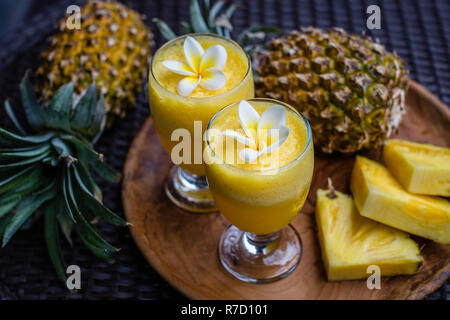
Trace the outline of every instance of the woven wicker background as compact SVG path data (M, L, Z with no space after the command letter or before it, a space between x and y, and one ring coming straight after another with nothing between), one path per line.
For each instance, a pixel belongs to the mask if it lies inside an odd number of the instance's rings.
M236 34L250 24L266 24L277 25L287 30L310 25L326 28L333 26L342 27L348 31L359 33L366 31L370 36L377 37L389 50L394 50L408 63L411 77L426 87L445 103L450 106L450 0L388 0L384 1L334 0L299 1L239 0L243 8L236 13L233 19ZM127 229L101 224L100 231L108 241L122 249L116 256L116 264L109 265L93 257L77 238L73 249L63 248L67 263L80 265L82 272L82 291L74 294L67 292L56 277L48 258L43 236L43 224L38 220L30 229L17 234L6 248L0 250L0 299L103 299L122 298L145 299L169 299L182 297L153 270L143 258L133 242ZM63 16L68 5L85 3L82 1L50 1L47 6L44 1L36 1L35 13L0 42L0 102L11 96L13 103L18 104L18 84L26 69L35 69L39 62L37 58L46 45L45 37L53 32L56 20ZM136 109L128 113L127 117L104 135L97 145L98 149L115 169L121 171L130 143L149 112L144 94L139 97ZM179 21L188 19L189 0L133 1L122 1L147 16L146 24L150 25L155 35L157 49L164 41L151 22L152 17L162 17L180 34ZM120 185L100 184L104 192L106 205L116 212L122 212ZM383 29L375 31L366 30L366 8L371 4L378 4L381 8ZM431 295L428 299L449 299L450 283ZM5 120L5 112L0 107L0 125L11 128L11 124Z

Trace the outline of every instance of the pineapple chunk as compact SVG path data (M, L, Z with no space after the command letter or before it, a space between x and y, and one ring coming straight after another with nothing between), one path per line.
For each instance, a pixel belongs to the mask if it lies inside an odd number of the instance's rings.
M339 192L334 192L335 198L330 198L328 191L317 189L316 218L320 245L327 275L329 281L367 278L370 275L366 272L369 265L379 265L382 276L387 276L416 273L422 260L418 246L406 233L378 223L359 215L351 197Z
M400 140L388 140L383 149L383 161L394 176L406 190L412 193L445 196L450 196L450 149L446 148Z
M361 215L407 232L445 244L450 244L450 202L442 198L429 196L419 195L409 193L401 186L384 166L376 162L363 157L357 156L353 170L351 180L351 189L354 197L355 203Z

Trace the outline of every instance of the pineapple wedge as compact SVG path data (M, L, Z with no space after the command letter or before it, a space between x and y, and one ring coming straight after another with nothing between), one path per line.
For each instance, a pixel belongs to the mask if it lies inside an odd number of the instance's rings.
M401 140L387 140L383 150L383 161L394 176L406 190L412 193L443 196L450 196L450 149L426 144L417 143Z
M363 157L357 156L355 164L353 169L350 186L354 197L355 203L361 215L404 231L445 244L450 244L450 202L442 198L422 195L417 195L409 193L401 186L384 166L376 162Z
M316 204L316 219L320 245L327 275L329 281L367 278L370 275L366 272L369 265L379 265L382 276L387 276L416 273L422 260L418 246L406 233L378 223L359 215L351 197L339 192L330 193L329 191L318 189Z

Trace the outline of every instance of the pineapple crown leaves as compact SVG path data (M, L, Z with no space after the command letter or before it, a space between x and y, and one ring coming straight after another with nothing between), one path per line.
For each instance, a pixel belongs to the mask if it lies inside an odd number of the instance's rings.
M97 99L97 89L94 81L76 102L73 98L74 94L74 86L72 82L60 87L50 102L40 105L30 80L27 71L20 85L20 91L23 108L30 132L25 129L14 112L9 100L5 101L5 109L9 117L19 132L24 136L28 136L31 132L36 133L51 130L62 131L90 141L97 141L104 129L105 107L103 94Z
M222 0L217 1L211 4L210 0L203 0L201 6L198 0L191 0L189 12L190 12L190 23L183 21L181 23L182 30L186 33L212 33L231 38L231 34L233 27L230 21L232 17L239 5L235 3L228 3L228 1ZM265 40L267 34L272 33L281 34L282 30L276 27L263 25L253 25L242 31L236 41L243 47L246 52L251 53L256 47L260 46L260 42ZM153 19L161 33L166 40L170 40L178 37L175 33L165 22L158 18Z
M120 175L103 162L103 156L95 151L86 138L96 137L100 133L104 115L103 98L97 99L94 83L76 103L72 103L73 85L69 83L61 88L50 103L42 107L37 102L35 94L27 74L20 85L24 112L29 126L35 133L29 134L14 113L9 101L5 101L5 109L18 130L18 134L0 128L0 145L5 145L0 150L0 240L3 248L17 231L31 223L39 216L38 209L42 209L44 215L45 237L50 257L58 275L62 280L66 282L66 266L61 252L60 241L60 231L71 245L71 232L73 228L85 245L98 257L108 262L113 263L112 254L119 250L104 240L94 228L92 222L101 219L114 225L125 226L126 222L103 205L101 191L90 175L90 169L106 180L116 182L120 180Z

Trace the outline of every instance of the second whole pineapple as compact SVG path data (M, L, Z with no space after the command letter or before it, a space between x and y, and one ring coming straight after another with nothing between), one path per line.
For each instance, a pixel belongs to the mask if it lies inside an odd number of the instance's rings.
M95 81L97 86L105 97L106 119L107 125L111 125L116 118L125 116L126 109L133 105L136 99L135 94L140 91L147 74L152 36L151 31L145 26L141 15L122 4L115 1L98 1L90 0L81 9L80 29L69 29L66 24L68 18L63 18L59 23L59 31L50 38L50 46L42 55L43 62L37 71L38 89L42 101L49 101L60 87L68 82L74 83L75 94L80 95Z
M396 130L405 111L405 92L407 84L407 74L402 61L396 54L386 51L383 46L367 37L363 38L356 35L349 35L344 30L336 28L326 32L316 28L306 28L301 32L295 31L271 41L266 48L257 49L254 54L255 68L258 74L256 82L256 95L260 97L267 96L293 105L307 117L312 127L315 145L323 152L328 153L336 152L352 153L362 149L372 149L380 146L386 137Z

